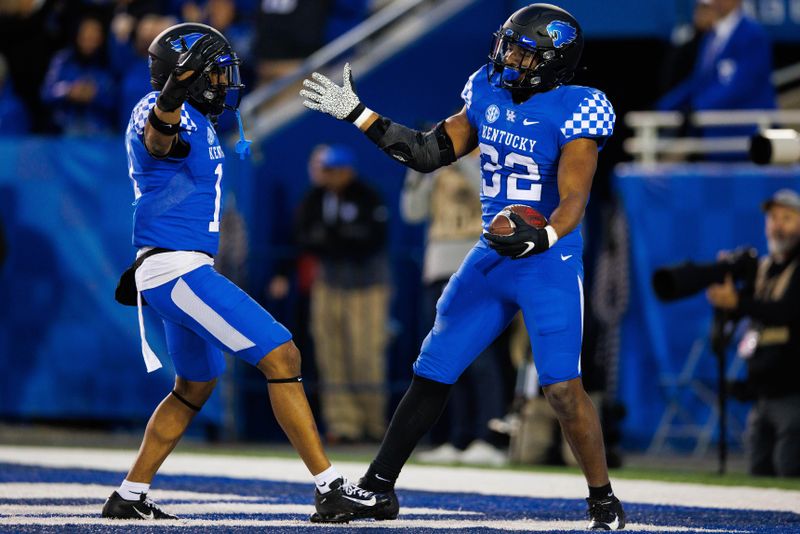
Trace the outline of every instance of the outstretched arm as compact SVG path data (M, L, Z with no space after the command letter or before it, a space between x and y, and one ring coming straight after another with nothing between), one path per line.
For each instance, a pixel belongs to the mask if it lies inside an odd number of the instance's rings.
M303 82L304 88L300 93L306 100L302 103L308 108L330 114L338 119L354 123L371 140L390 156L401 163L419 172L428 173L451 163L477 146L477 137L467 118L465 109L437 125L428 132L413 130L379 115L362 104L353 90L350 66L346 63L343 74L343 85L339 86L323 75L316 72L312 74L312 80L307 79Z

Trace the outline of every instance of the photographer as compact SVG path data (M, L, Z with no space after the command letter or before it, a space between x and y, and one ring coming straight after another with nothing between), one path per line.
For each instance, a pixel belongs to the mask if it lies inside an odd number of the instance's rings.
M764 203L765 225L769 254L760 260L754 279L741 280L745 284L738 290L731 275L727 275L723 283L711 285L707 291L707 299L716 308L750 320L750 327L739 344L739 353L748 363L748 378L744 384L735 384L732 393L741 399L754 400L754 406L748 418L749 467L751 474L765 476L800 476L800 333L800 230L800 195L791 189L781 189Z

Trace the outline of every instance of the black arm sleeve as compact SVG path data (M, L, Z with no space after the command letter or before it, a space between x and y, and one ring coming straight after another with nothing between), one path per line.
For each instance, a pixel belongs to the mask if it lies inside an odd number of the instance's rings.
M421 132L393 122L389 119L381 116L364 132L366 136L391 157L403 164L419 172L428 173L454 162L456 158L453 144L444 127L444 121L440 122L429 132Z

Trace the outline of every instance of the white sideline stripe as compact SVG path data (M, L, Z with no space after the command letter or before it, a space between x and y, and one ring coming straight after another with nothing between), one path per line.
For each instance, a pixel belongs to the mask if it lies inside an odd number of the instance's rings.
M538 498L583 500L587 485L581 475L470 468L459 468L410 465L405 467L397 488L437 492L470 493ZM615 492L623 502L725 509L800 512L800 491L742 486L724 486L658 481L613 479ZM299 459L261 458L185 453L176 452L169 456L160 470L160 474L209 476L251 480L269 480L308 483L311 488L311 477ZM126 472L137 451L46 447L0 446L0 462L62 468L79 468ZM336 462L337 469L351 479L357 479L366 469L366 463ZM149 494L156 500L160 500L162 492L157 488ZM0 484L0 497L4 491Z
M93 484L65 483L34 483L13 482L9 483L0 483L0 499L45 499L49 500L83 498L93 498L105 500L118 487ZM159 500L169 500L178 501L182 500L203 501L273 501L277 499L270 497L257 497L232 494L206 493L188 491L158 490L155 493Z
M296 504L273 504L222 502L172 504L168 503L169 499L162 497L158 503L164 505L168 512L180 515L233 514L271 515L288 514L312 514L315 510L314 505ZM100 510L99 505L54 505L44 504L40 505L22 504L0 504L0 514L15 516L52 516L56 515L71 516L83 516L90 515L97 516ZM480 512L468 511L460 511L432 508L417 508L403 507L403 513L409 515L438 515L475 516L484 515ZM72 494L72 498L81 498L85 495L77 494Z
M584 322L584 295L583 284L580 275L578 275L577 278L579 288L580 300L580 310L581 332L581 343L583 342ZM580 374L581 371L581 355L579 350L577 369Z
M484 521L466 520L399 520L378 522L370 521L355 521L348 524L316 524L300 520L284 520L220 519L216 520L196 519L184 519L165 521L119 520L78 517L10 517L0 519L0 525L37 525L41 526L64 525L101 525L130 528L139 527L151 529L155 527L169 528L228 527L269 527L336 528L350 530L363 528L398 529L459 529L479 528L506 531L548 532L570 530L585 530L587 521L541 521L524 519L520 520L488 520ZM625 528L625 532L686 532L715 533L744 533L749 531L735 530L707 529L703 528L640 524L628 524Z
M176 306L195 320L223 344L236 352L253 347L255 343L246 337L232 326L220 315L197 296L181 277L176 283L171 292L171 297Z

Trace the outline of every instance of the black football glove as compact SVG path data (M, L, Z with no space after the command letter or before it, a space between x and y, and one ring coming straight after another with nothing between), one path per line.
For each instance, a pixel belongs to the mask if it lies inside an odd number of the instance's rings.
M516 226L514 233L508 236L502 236L489 233L483 233L489 242L489 246L495 250L498 254L516 259L525 258L548 250L550 246L548 233L544 228L538 229L525 222L524 219L517 214L512 212L509 217Z
M206 34L198 39L190 49L183 39L182 44L185 50L179 57L177 63L162 90L157 100L157 106L163 111L170 112L176 110L185 102L189 88L201 75L212 67L217 59L222 55L226 47L225 43L215 39L211 34ZM182 76L189 72L188 76Z

